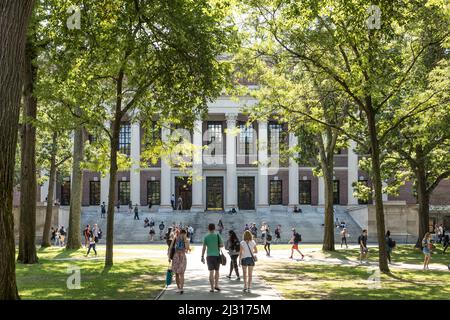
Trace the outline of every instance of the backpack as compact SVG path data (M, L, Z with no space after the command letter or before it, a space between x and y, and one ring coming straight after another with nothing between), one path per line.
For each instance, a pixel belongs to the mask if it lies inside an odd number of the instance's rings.
M102 237L102 232L100 228L98 234L98 239L101 239Z
M299 233L295 233L294 238L294 242L301 242L302 240L301 235Z
M181 250L185 249L185 244L183 240L182 239L178 240L175 244L176 251L177 250Z
M135 213L138 213L138 207L135 207L134 210Z
M272 238L271 234L270 234L266 235L267 242L268 240L269 242L272 241Z

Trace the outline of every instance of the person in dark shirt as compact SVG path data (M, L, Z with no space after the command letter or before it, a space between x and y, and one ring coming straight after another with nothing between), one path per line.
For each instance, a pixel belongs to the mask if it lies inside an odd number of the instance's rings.
M362 261L365 260L366 264L368 262L367 259L368 250L367 245L367 231L365 228L362 232L362 233L358 238L358 242L360 246L360 262L362 265Z

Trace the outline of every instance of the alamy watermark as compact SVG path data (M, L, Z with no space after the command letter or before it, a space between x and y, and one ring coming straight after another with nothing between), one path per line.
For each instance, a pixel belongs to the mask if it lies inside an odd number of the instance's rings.
M81 289L81 270L79 266L75 265L69 265L67 269L66 273L70 274L66 281L67 289L72 290L76 290Z

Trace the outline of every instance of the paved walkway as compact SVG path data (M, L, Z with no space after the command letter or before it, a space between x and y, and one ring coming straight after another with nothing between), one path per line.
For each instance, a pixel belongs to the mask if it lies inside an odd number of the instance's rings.
M209 276L206 264L201 263L201 246L197 246L193 252L187 255L187 267L185 277L184 294L182 295L176 292L177 288L175 281L175 275L173 283L164 291L159 300L281 300L281 296L271 287L266 284L257 274L258 264L253 275L253 280L252 293L243 293L243 277L241 273L241 281L236 280L234 273L231 280L225 277L228 276L230 259L227 253L224 252L227 257L227 266L221 266L220 273L219 287L221 288L221 292L210 293Z

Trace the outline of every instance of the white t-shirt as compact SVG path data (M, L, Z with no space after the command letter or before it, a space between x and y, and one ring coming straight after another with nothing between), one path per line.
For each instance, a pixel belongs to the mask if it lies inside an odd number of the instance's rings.
M254 255L253 250L256 245L255 241L253 240L249 241L248 243L244 240L242 240L240 244L241 248L243 248L243 253L241 257L241 259L249 257L252 257L252 252L254 257Z

